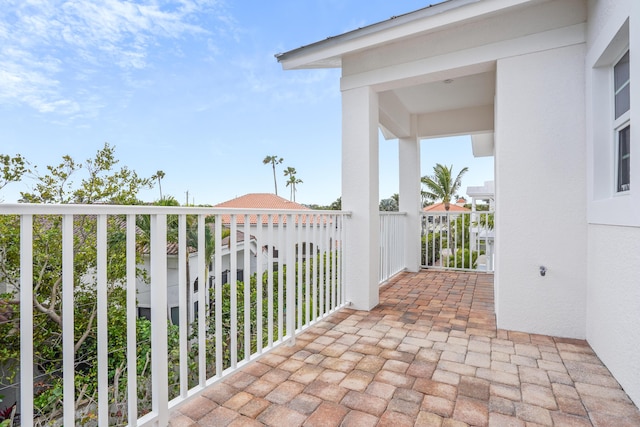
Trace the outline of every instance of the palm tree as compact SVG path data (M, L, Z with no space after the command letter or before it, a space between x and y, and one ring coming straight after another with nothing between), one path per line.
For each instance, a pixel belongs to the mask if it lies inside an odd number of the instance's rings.
M381 200L379 204L379 211L384 212L398 211L398 204L396 200L392 197L393 198L381 199Z
M155 175L154 174L151 178L152 180L156 180L157 179L159 187L160 197L161 201L163 198L161 186L161 180L165 177L165 173L161 170L158 170Z
M273 169L274 184L275 190L275 194L278 195L277 188L276 173L275 169L275 165L277 164L281 164L284 160L284 159L275 155L271 156L266 156L263 160L263 164L271 164Z
M465 166L458 174L455 179L452 179L453 174L452 172L453 166L447 167L439 163L433 168L435 173L431 176L426 175L421 178L421 182L425 185L427 189L424 194L429 200L442 200L446 211L450 210L450 200L457 192L461 185L462 176L469 170Z
M285 177L286 176L290 176L286 184L286 186L291 186L291 189L290 200L295 201L296 185L303 182L302 180L297 178L295 175L297 172L295 168L291 167L287 167L287 168L284 172Z

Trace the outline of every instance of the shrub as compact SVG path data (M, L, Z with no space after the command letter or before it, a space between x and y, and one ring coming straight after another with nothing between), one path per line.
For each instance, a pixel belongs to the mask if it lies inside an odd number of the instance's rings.
M440 248L441 250L440 233L428 233L427 236L423 235L421 239L421 261L422 265L431 265L440 260Z
M475 268L476 263L479 253L478 251L471 251L466 248L458 248L454 255L449 256L447 260L445 260L446 267L461 268L467 268L465 269Z

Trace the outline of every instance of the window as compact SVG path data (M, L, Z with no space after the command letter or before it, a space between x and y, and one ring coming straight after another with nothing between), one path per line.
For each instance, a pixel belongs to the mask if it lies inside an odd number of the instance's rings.
M617 119L630 110L630 68L629 51L627 51L614 67L615 112L615 118Z
M618 162L617 169L618 167L617 180L617 192L629 191L630 187L630 125L628 125L617 132L618 142Z
M616 143L616 192L620 193L630 190L630 134L631 130L630 121L630 54L628 50L614 66L613 72L614 76L614 127Z
M151 321L151 309L147 307L138 307L138 317L140 318L144 318L150 321Z
M179 307L175 306L170 308L170 313L171 321L173 325L179 325Z

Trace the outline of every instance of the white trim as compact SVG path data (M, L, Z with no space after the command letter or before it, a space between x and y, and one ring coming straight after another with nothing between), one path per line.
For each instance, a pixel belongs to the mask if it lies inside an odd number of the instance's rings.
M424 83L442 80L446 78L456 78L468 75L495 70L495 61L505 58L562 47L584 43L586 39L586 23L581 23L565 27L467 49L393 65L342 77L340 85L342 91L363 87L370 86L377 92Z
M533 2L529 0L452 0L397 17L337 36L333 37L277 55L277 59L285 70L311 68L338 68L342 66L341 60L345 55L361 50L374 48L379 45L424 33L440 31L447 27L458 25L469 20L476 20L481 17L506 11L510 8Z

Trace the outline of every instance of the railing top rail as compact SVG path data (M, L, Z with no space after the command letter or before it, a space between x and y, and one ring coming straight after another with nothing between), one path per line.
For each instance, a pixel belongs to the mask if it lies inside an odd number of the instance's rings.
M406 216L407 214L407 212L389 211L379 211L379 214L382 215L393 215Z
M453 216L470 215L474 214L476 215L480 215L495 214L495 211L461 211L439 212L427 212L421 211L420 214L422 217L437 216Z
M268 209L228 208L202 207L158 206L134 205L85 204L41 204L19 203L17 204L0 204L0 215L21 214L59 215L66 214L86 215L109 214L113 215L122 214L184 214L191 215L248 214L301 215L333 215L350 216L351 212L347 211L327 210L306 210Z

